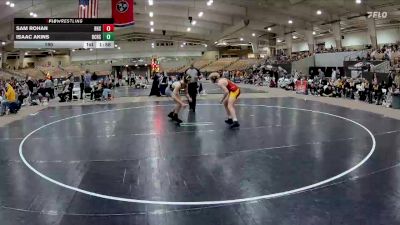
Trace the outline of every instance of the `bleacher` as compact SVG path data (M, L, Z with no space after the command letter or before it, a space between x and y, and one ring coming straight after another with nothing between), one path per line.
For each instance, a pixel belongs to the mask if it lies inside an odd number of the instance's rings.
M240 70L244 70L248 69L248 68L253 66L254 64L258 64L260 60L254 59L242 59L233 63L229 66L224 69L229 71Z
M99 71L95 71L96 75L100 77L102 76L106 76L111 74L111 71L103 70Z
M37 69L41 71L44 74L49 74L54 78L58 78L67 76L68 73L61 68L59 67L37 67Z
M24 76L28 76L33 78L34 79L40 79L44 78L45 74L39 69L33 68L24 68L26 69L22 69L15 71L15 72Z
M172 60L174 61L165 61L160 63L160 70L168 73L173 72L175 72L179 70L187 65L187 62L185 61L176 61Z
M0 79L3 80L8 80L12 78L10 77L14 77L14 74L9 73L8 71L0 70Z
M194 67L200 70L214 61L206 59L199 59L201 60L197 60L193 62ZM176 72L183 72L187 70L190 66L191 65L185 65L185 66L181 68Z
M238 61L238 58L222 58L208 65L201 69L201 71L204 71L209 72L222 70L226 68L231 65L237 61Z
M81 68L80 66L74 65L69 65L71 66L67 66L62 68L67 74L71 73L75 76L78 76L85 72L85 69Z
M29 76L33 78L34 79L40 79L44 78L47 74L49 74L54 78L56 78L67 77L69 73L73 73L75 76L81 74L83 70L80 67L76 66L69 66L64 68L60 67L52 67L38 66L35 68L30 68L20 69L15 71L16 73L21 75L22 76Z

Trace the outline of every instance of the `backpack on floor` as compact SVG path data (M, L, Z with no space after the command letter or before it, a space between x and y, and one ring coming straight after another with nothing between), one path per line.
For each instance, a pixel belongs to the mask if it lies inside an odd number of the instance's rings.
M10 102L9 109L10 113L14 114L18 112L20 108L20 104L17 102L12 102L11 104Z

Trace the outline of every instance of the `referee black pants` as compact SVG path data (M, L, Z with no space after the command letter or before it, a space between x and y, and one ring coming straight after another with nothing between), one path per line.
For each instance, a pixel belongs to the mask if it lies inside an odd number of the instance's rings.
M188 91L190 98L191 96L192 102L189 103L189 106L191 110L195 111L196 107L196 103L197 93L198 95L197 91L198 85L197 87L197 82L193 83L189 83L188 86Z

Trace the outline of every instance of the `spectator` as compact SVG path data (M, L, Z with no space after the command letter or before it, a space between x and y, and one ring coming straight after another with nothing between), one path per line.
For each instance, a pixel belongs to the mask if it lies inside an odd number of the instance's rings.
M72 75L69 77L69 81L70 81L68 86L69 96L70 101L72 101L73 97L72 95L73 93L74 83L74 79Z
M229 79L231 79L230 75L230 71L224 70L222 74L223 77Z
M298 74L297 70L295 70L294 77L294 81L298 80L299 78L299 72Z
M400 73L398 73L394 79L394 83L398 89L399 87L400 89Z
M378 81L377 74L375 73L373 73L373 79L372 84L374 85L378 85Z
M135 72L132 71L130 75L131 76L130 81L130 85L131 87L133 83L134 86L136 84L136 80L135 79L136 75Z
M383 81L379 84L374 85L374 98L376 99L376 103L377 105L381 105L382 103L381 101L383 96L383 92L382 89L385 85L384 81Z
M366 60L369 61L371 61L371 56L370 52L367 52Z
M27 83L24 83L18 90L18 97L17 97L19 104L23 105L21 106L25 105L24 103L24 99L28 97L29 97L29 89Z
M59 103L60 102L66 102L66 97L70 95L70 83L71 83L69 79L67 79L64 83L62 92L58 94L58 95L60 99Z
M97 86L94 87L92 93L91 91L91 95L90 100L97 99L101 98L103 94L103 86L102 82L98 82Z
M111 83L106 84L108 83L103 83L103 87L102 100L106 100L110 99L111 95L111 91L112 85Z
M333 81L337 80L336 79L336 71L333 67L331 77L332 82Z
M92 75L90 74L88 70L86 70L84 77L84 92L87 93L91 93L92 91L91 83L92 79ZM71 82L73 82L72 80Z
M162 74L160 78L160 86L159 84L160 94L163 96L165 96L165 91L168 85L169 79L168 81L168 77L166 73L160 73Z
M276 68L275 70L274 68L273 73L275 85L277 87L278 82L279 78L279 74Z
M54 95L54 86L52 81L49 77L44 83L45 93L49 95L52 100L54 98L53 93Z
M26 83L27 83L28 87L30 93L28 94L31 95L33 93L34 89L34 84L31 77L28 77L28 79Z
M320 79L323 79L325 76L324 71L323 73L322 69L318 69L318 75Z
M336 70L336 77L337 79L341 78L341 75L340 70L338 67Z
M149 96L153 96L154 95L159 97L161 96L159 87L160 79L161 78L157 75L159 74L155 74L153 78L153 82L151 90Z
M93 81L97 81L98 79L98 77L96 73L94 71L91 77L92 82Z
M85 86L85 76L82 74L80 77L80 97L81 101L83 99L83 95Z
M5 113L7 108L10 107L11 103L15 102L16 100L16 94L12 86L8 83L6 83L6 87L5 94L2 98L4 99L1 102L1 107L0 116L3 116Z
M370 86L369 85L367 80L363 80L363 81L360 85L358 90L359 98L360 101L365 101L366 99L366 87Z
M321 95L321 96L328 97L335 97L332 86L330 85L328 85L324 87L322 92Z

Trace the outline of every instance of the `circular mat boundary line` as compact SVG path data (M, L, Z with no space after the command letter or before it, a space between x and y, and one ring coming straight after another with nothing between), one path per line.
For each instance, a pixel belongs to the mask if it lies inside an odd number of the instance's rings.
M135 199L125 198L101 194L85 190L62 183L45 175L34 168L25 158L23 151L23 145L30 136L42 129L57 123L67 120L95 114L141 108L153 108L159 106L173 106L169 104L167 105L149 105L133 107L112 109L75 115L51 122L40 127L32 131L24 137L19 146L19 155L24 164L33 172L42 178L54 184L67 189L91 196L110 200L133 203L161 205L184 205L188 206L205 205L218 205L231 204L255 201L276 198L291 195L309 190L336 180L352 172L364 164L371 157L375 150L376 146L376 142L375 137L369 129L363 125L351 119L330 113L307 109L279 106L260 105L236 104L239 106L254 107L275 108L303 111L327 115L345 120L357 125L365 130L370 136L372 140L372 144L371 149L367 155L359 163L347 170L330 178L321 181L310 185L286 191L271 194L245 198L215 201L195 201L191 202L187 201L183 202L165 201L158 201ZM221 105L219 104L197 104L202 106Z

